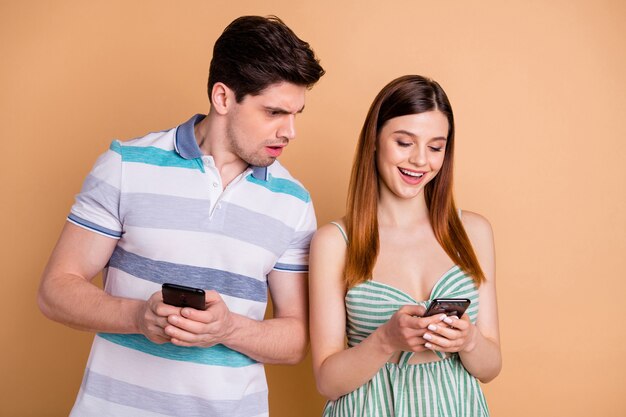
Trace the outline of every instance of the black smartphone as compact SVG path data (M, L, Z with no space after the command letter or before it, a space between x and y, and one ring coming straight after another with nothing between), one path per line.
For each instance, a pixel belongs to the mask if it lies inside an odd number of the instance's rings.
M445 314L449 316L455 316L459 318L462 316L469 306L471 302L469 299L459 298L435 298L431 302L423 316L424 317L440 314Z
M170 305L181 307L191 307L200 310L205 310L205 293L202 289L169 283L163 283L162 288L163 302Z

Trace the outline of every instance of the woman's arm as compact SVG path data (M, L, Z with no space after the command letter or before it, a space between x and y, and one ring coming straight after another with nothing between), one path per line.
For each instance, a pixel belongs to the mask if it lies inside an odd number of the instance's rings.
M475 213L463 211L463 221L465 228L486 278L479 288L479 298L480 308L476 325L470 323L469 319L466 314L460 319L445 319L453 328L445 326L438 326L423 336L426 338L431 337L428 341L434 350L449 352L458 352L465 368L474 376L483 382L489 382L499 374L502 364L499 336L498 314L497 307L495 281L495 256L492 230L488 221L483 217Z
M327 398L334 400L356 389L370 380L394 353L400 350L425 351L421 336L425 330L416 330L419 319L412 316L423 314L423 307L413 306L404 306L384 325L380 327L358 345L348 349L345 342L346 314L344 301L346 290L343 275L346 252L346 243L336 226L330 224L320 228L313 238L310 254L310 274L309 285L310 307L310 330L313 365L318 391Z
M495 253L493 233L491 226L487 219L475 213L463 211L463 222L480 264L484 272L486 280L481 285L479 289L479 296L480 308L475 326L477 330L473 342L466 349L460 352L460 356L464 365L469 372L483 382L488 382L494 379L500 372L502 365L502 360L500 347L499 326L495 279Z

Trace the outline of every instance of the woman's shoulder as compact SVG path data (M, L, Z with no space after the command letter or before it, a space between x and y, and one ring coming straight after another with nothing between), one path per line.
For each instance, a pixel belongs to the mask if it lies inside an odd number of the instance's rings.
M346 229L344 218L336 220L322 226L317 230L313 238L313 242L321 242L325 244L340 244L345 246L347 242Z
M483 215L470 211L463 210L461 214L461 220L468 236L474 245L475 244L485 241L493 241L493 231L490 222Z
M493 231L489 220L480 214L470 211L463 210L461 214L461 220L468 236L474 245L484 243L493 242Z
M328 266L335 265L342 270L344 263L347 250L347 240L344 236L344 231L336 225L340 225L343 229L345 223L341 219L336 222L332 222L324 225L317 230L312 239L310 249L310 263L318 270L320 263Z

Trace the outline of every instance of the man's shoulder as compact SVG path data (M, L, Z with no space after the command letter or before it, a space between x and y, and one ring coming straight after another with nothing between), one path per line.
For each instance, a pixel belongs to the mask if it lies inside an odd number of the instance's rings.
M153 147L168 150L174 150L174 143L176 128L172 128L162 131L152 132L142 136L124 140L118 140L114 141L121 147L126 148L146 148Z

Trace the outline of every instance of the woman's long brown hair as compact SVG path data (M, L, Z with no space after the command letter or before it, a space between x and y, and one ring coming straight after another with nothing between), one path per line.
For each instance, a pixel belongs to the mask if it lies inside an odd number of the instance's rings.
M378 173L375 156L377 136L383 125L390 119L401 116L437 110L443 113L448 120L449 128L443 165L436 177L426 185L424 191L430 222L437 240L449 257L479 285L485 278L470 241L458 215L452 194L454 147L454 121L452 109L444 91L437 82L418 75L408 75L395 79L382 89L370 107L359 137L348 193L346 222L348 239L348 246L345 273L347 289L372 278L372 273L379 249L379 240L377 214L378 191Z

